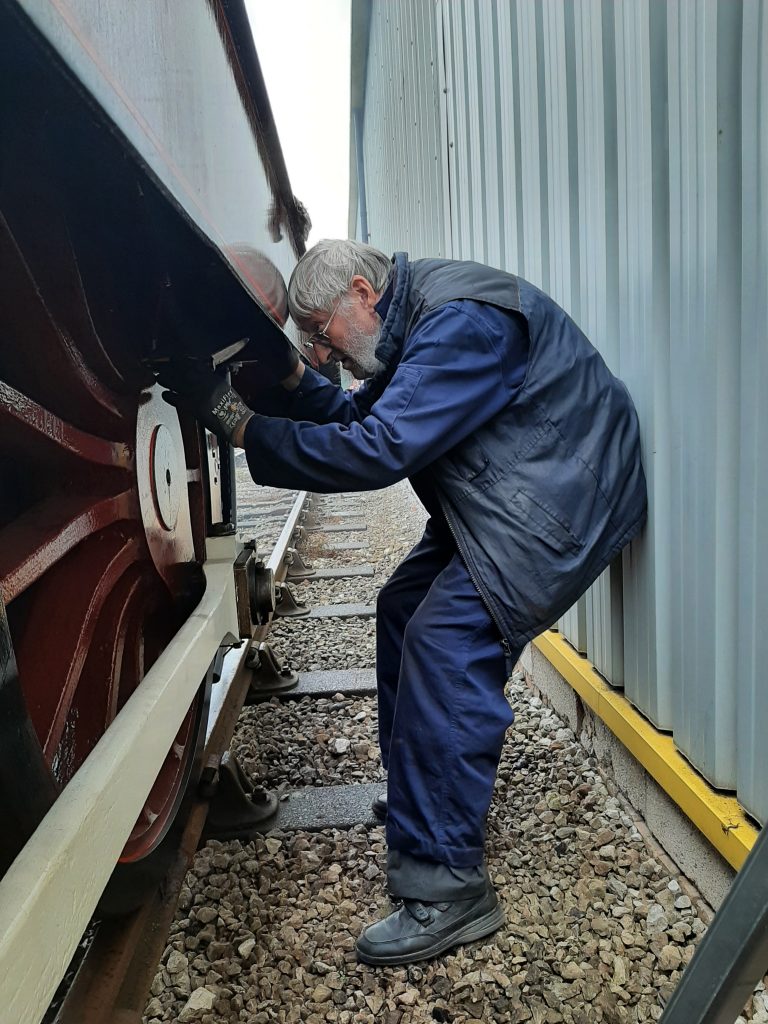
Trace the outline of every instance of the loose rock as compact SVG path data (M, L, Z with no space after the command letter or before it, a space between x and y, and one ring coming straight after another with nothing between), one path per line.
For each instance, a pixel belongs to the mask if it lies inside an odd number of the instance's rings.
M518 673L506 690L517 717L506 738L487 827L487 861L508 921L499 933L413 967L372 968L356 962L353 945L362 928L391 909L386 893L384 829L355 827L346 832L275 833L246 842L210 842L195 856L146 1011L145 1024L193 1021L203 1024L433 1024L648 1024L660 1017L659 993L673 986L709 921L704 905L691 900L634 828L633 818L595 759ZM312 701L269 702L244 709L232 745L248 772L269 787L285 787L383 781L377 741L377 710L374 698L337 695ZM303 583L295 589L312 604L335 601L375 603L377 590L422 532L425 516L406 484L354 498L366 518L368 551L344 553L347 561L375 563L374 578ZM282 620L275 625L269 641L299 670L373 666L376 624L371 620ZM312 531L309 556L316 565L341 563ZM741 1021L761 1022L764 1003L756 997L745 1010Z

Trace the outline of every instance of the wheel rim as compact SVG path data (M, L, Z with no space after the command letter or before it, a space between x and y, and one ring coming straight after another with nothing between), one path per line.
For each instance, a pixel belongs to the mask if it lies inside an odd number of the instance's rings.
M7 611L27 710L47 762L60 787L66 785L199 600L205 585L201 571L205 515L198 430L180 421L147 378L136 353L99 332L90 319L89 305L73 252L58 250L55 280L50 271L50 255L15 238L8 224L0 217L0 253L11 299L0 308L0 584ZM198 699L188 711L125 848L122 859L137 860L158 844L176 810L194 753L201 719Z

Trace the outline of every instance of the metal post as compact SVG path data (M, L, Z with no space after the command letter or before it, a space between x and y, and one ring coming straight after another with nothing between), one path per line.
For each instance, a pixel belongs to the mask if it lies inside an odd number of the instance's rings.
M356 108L353 112L354 117L356 162L357 168L359 213L360 219L361 241L368 244L369 240L364 155L363 108Z

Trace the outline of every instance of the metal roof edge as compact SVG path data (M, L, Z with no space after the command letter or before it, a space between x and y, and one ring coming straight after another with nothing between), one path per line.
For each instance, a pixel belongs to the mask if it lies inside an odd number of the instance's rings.
M358 214L359 193L357 171L356 146L354 114L351 110L350 115L349 146L349 188L348 211L348 238L355 239Z
M272 174L275 193L280 196L285 213L285 221L297 259L303 254L310 224L307 212L293 193L264 78L257 52L252 26L243 0L207 0L218 25L227 56L258 146L266 148L265 169Z
M372 4L372 0L351 0L350 95L350 178L348 216L348 236L354 239L357 220L358 190L354 110L364 108L365 98Z
M366 83L372 4L372 0L351 0L351 40L350 63L350 103L352 109L364 107Z

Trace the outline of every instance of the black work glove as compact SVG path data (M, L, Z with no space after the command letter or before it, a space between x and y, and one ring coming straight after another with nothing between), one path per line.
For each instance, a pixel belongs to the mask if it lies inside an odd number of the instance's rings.
M268 354L268 362L274 370L276 378L279 382L292 375L298 367L300 360L299 354L295 347L285 338L280 338L275 346Z
M301 362L300 354L285 338L279 337L276 344L264 349L263 360L256 364L247 361L241 365L235 364L232 374L233 383L247 404L256 411L263 412L262 405L266 397L267 405L271 409L275 399L271 395L271 389L277 388L282 381L293 376ZM284 401L287 392L279 389Z
M188 360L173 360L158 375L159 383L170 390L163 392L163 399L173 406L194 416L204 426L223 440L230 443L237 428L252 415L252 411L222 375L213 370L203 368Z

